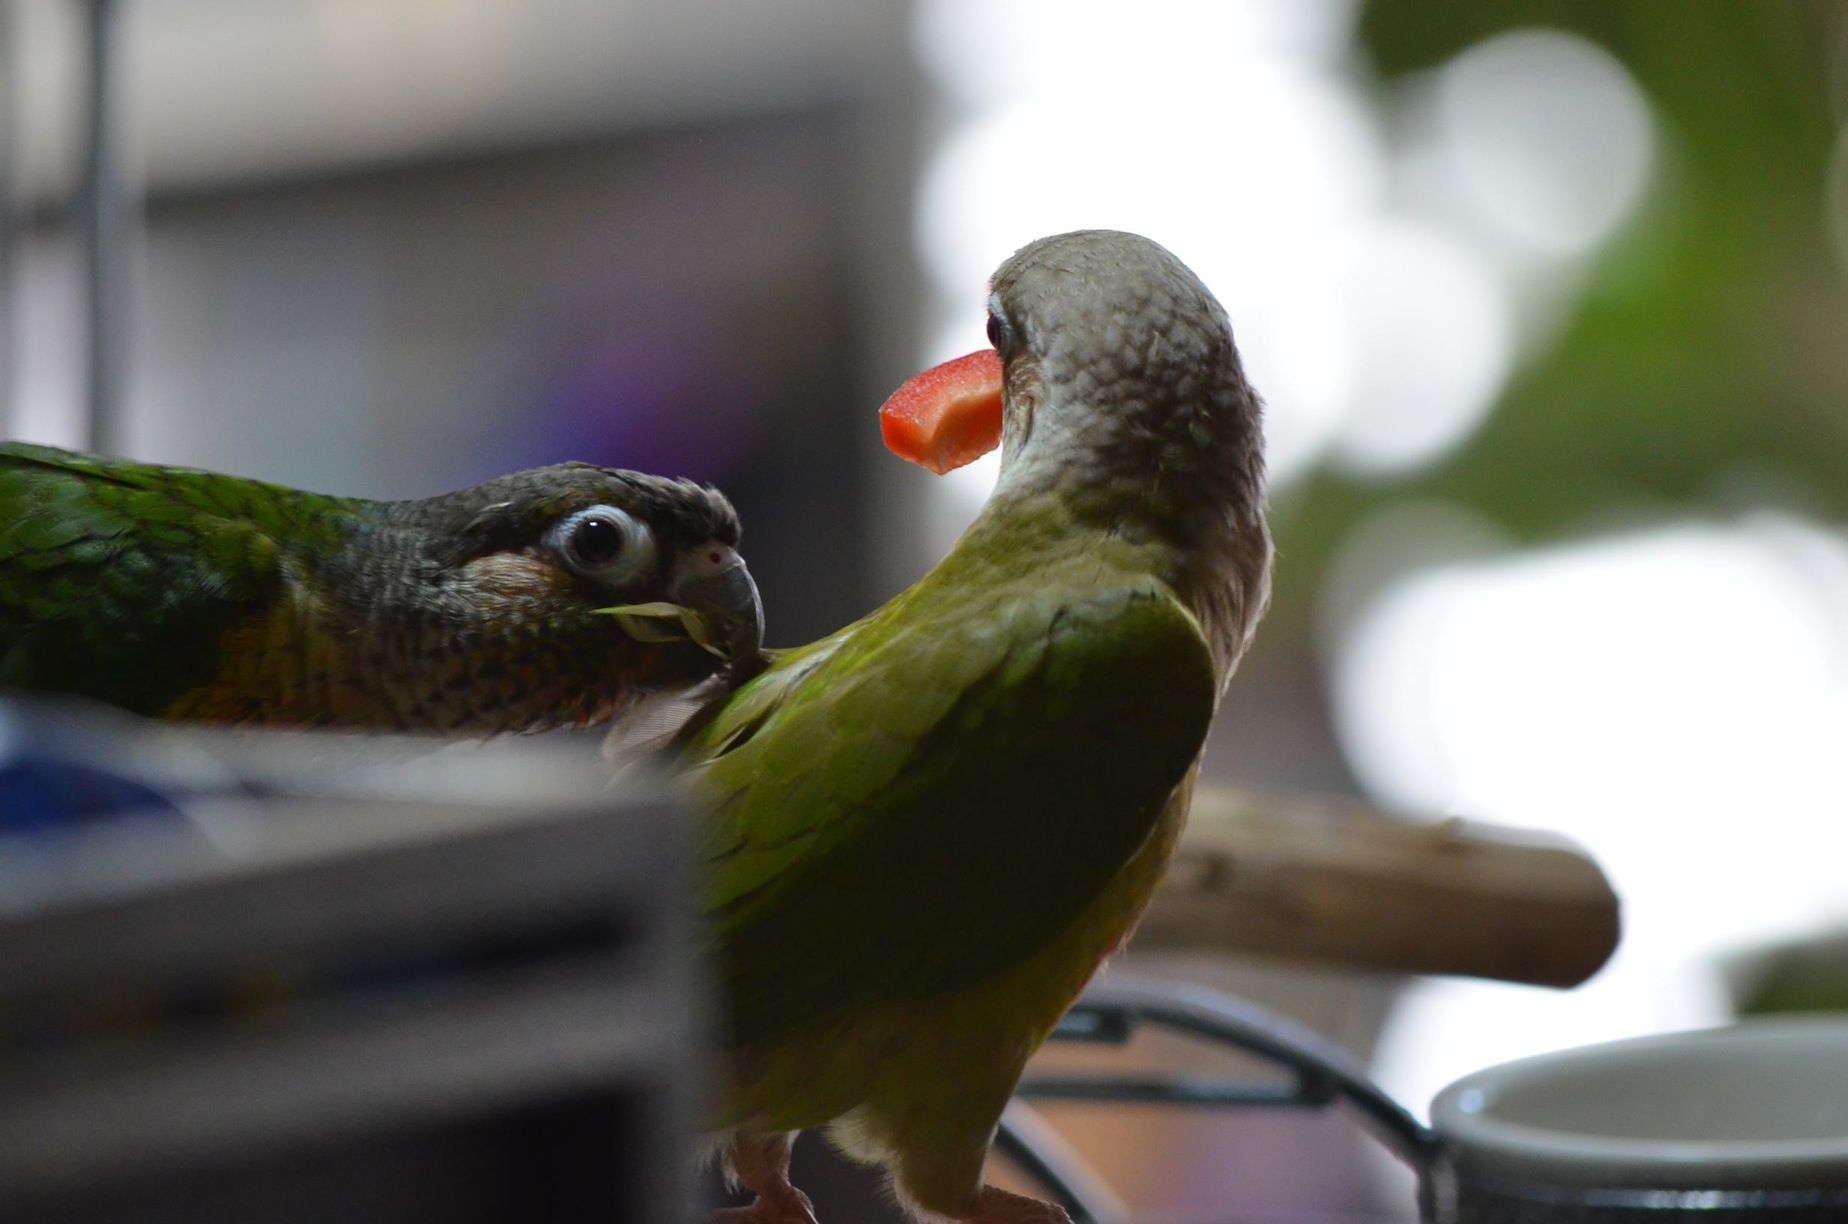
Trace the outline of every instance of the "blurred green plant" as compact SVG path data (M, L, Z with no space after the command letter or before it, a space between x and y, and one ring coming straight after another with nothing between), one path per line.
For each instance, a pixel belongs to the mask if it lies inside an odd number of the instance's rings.
M1831 170L1848 107L1848 6L1833 0L1539 0L1463 6L1446 0L1371 0L1360 13L1360 42L1387 84L1439 65L1484 38L1516 29L1554 28L1592 39L1624 64L1650 100L1664 144L1654 180L1638 212L1596 257L1582 295L1552 348L1518 369L1487 421L1466 443L1427 469L1388 478L1362 478L1323 468L1289 490L1279 505L1279 607L1268 632L1305 632L1327 563L1355 526L1376 508L1409 497L1451 502L1482 515L1523 544L1565 538L1623 518L1732 512L1753 505L1782 506L1828 521L1848 520L1848 255L1830 230L1830 210L1847 208L1848 176Z
M1732 992L1735 1009L1739 1015L1757 1015L1820 1012L1848 1012L1848 938L1838 931L1764 950L1736 965Z

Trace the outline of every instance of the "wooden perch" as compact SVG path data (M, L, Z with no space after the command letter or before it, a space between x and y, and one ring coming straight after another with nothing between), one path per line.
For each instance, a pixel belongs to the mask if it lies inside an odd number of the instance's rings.
M1598 970L1616 947L1620 929L1618 900L1595 861L1561 837L1450 820L1421 825L1355 802L1264 795L1203 785L1195 796L1189 829L1134 941L1138 950L1210 950L1385 972L1460 975L1553 986L1577 985Z

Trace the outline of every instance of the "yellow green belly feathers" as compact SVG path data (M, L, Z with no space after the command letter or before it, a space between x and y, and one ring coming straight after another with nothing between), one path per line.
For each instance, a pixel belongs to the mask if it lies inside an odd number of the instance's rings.
M1156 884L1180 829L1207 725L1267 600L1270 544L1263 516L1261 416L1220 305L1188 269L1164 249L1136 235L1091 230L1036 241L1006 261L994 277L988 330L995 349L922 375L887 404L887 440L909 457L941 470L1002 442L1000 481L981 515L936 569L884 607L825 640L784 654L735 694L686 744L686 770L712 812L702 838L704 935L725 995L721 1116L729 1169L758 1196L732 1220L792 1224L814 1218L786 1173L793 1132L823 1126L846 1151L887 1168L899 1200L919 1219L1018 1224L1064 1220L1062 1210L982 1184L986 1151L1025 1062L1101 962L1125 940Z
M603 721L646 692L690 685L758 652L762 620L755 589L737 553L739 521L722 494L691 483L578 463L532 470L422 501L381 502L326 496L204 471L145 465L17 443L0 445L0 689L85 696L149 716L237 723L491 733Z

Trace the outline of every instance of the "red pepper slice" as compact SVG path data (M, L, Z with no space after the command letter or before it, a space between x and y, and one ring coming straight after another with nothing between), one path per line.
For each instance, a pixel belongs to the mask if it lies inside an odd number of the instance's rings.
M890 396L880 410L882 433L886 445L897 455L940 475L971 462L1000 445L1002 430L1002 361L993 349L984 349L930 368L910 378Z

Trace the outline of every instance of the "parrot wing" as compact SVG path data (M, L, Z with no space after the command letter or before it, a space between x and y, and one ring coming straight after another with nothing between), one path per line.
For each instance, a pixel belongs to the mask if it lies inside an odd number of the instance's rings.
M1198 622L1166 589L1153 582L1059 599L1057 576L1038 576L1025 599L1018 586L963 583L941 605L918 587L858 625L788 656L739 694L693 743L696 787L716 809L704 839L707 934L720 950L734 1041L766 1040L864 1007L930 996L1010 966L1062 932L1146 838L1169 795L1188 773L1211 718L1216 692L1210 653Z
M217 672L219 643L227 629L278 600L285 578L285 552L277 533L263 525L287 514L292 530L315 517L314 510L340 510L350 503L213 474L109 460L26 444L0 445L0 687L79 693L152 715Z

